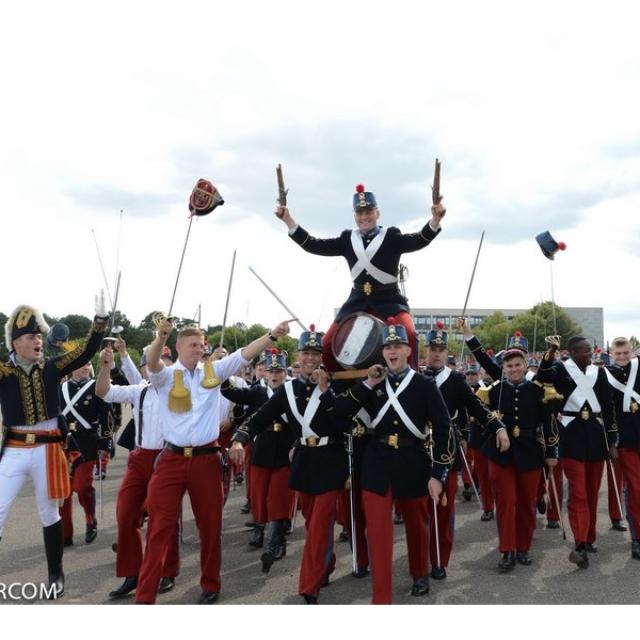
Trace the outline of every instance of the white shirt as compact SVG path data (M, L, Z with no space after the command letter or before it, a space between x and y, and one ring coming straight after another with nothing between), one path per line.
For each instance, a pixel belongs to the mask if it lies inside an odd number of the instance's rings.
M139 371L133 362L128 354L121 358L121 369L124 375L128 381L130 385L136 385L143 381L143 378Z
M160 403L157 390L145 380L138 384L126 386L112 385L104 398L105 402L129 403L133 404L133 415L135 427L135 445L145 449L162 449L164 445L159 408ZM145 387L149 387L143 401L143 415L142 438L140 441L140 427L139 423L140 403L142 392Z
M150 375L150 382L158 389L160 420L165 441L180 447L202 446L216 440L219 436L221 395L219 385L212 389L205 389L201 384L204 377L203 363L199 363L192 373L178 361L172 365ZM183 384L190 392L192 409L185 413L175 413L170 410L168 404L169 393L173 385L173 373L176 369L183 372ZM249 362L242 357L241 348L223 359L213 362L214 371L221 383Z

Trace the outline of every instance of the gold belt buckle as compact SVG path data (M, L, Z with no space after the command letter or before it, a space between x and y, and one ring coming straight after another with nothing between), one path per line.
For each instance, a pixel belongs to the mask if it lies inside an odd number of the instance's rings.
M313 436L306 438L306 442L307 446L312 447L316 447L318 443L318 438L314 436Z
M360 424L358 424L352 431L352 435L356 437L361 437L365 434L366 430L365 427Z
M273 431L276 432L281 432L282 428L282 424L277 422L276 421L273 425Z
M512 431L512 433L513 437L518 438L520 435L520 429L518 425L515 425Z
M585 408L581 410L581 419L585 420L585 421L589 419L590 415L589 410Z
M183 450L183 455L185 458L189 458L193 457L193 448L191 447L184 447Z
M26 436L25 443L29 445L35 444L36 442L36 434L32 433L27 433Z
M398 436L397 434L393 434L388 437L387 445L394 447L396 449L398 449Z
M638 403L634 400L632 400L630 405L630 409L632 413L636 413L640 407L639 407Z
M370 296L372 292L372 286L370 282L366 282L363 287L363 289L364 293L368 296Z

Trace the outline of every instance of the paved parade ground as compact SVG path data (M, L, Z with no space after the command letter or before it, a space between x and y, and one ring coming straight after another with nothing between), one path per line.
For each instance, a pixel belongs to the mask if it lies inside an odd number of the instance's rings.
M606 511L606 482L600 501L598 553L590 555L591 567L581 571L567 560L571 543L562 541L561 531L544 529L544 518L539 516L532 551L534 563L530 568L518 565L511 575L497 574L497 533L495 521L482 523L477 501L464 502L458 497L456 538L447 580L431 583L431 594L417 599L409 595L410 585L403 526L395 526L396 539L394 565L394 602L403 604L640 604L640 561L631 559L629 534L612 531ZM232 491L224 513L222 590L219 604L300 604L302 599L297 595L297 583L304 533L302 517L298 517L296 528L290 537L287 557L273 566L268 578L260 572L259 552L246 545L252 533L243 524L249 518L239 512L245 498L243 484ZM89 546L84 543L84 525L82 511L75 498L74 509L75 538L73 546L65 549L66 594L55 606L66 604L110 604L107 594L122 582L115 575L115 555L110 546L115 542L115 501L128 453L119 447L117 455L110 465L108 478L104 482L104 517L100 520L97 540ZM37 517L31 484L27 483L13 507L0 544L0 583L26 583L44 580L46 571L41 525ZM158 597L158 604L195 604L199 595L199 549L194 522L189 505L185 499L184 520L184 541L181 547L181 571L173 591ZM341 528L335 526L337 565L329 586L320 591L320 604L367 604L370 599L370 578L356 579L351 576L351 559L348 543L336 542ZM121 605L133 603L133 597L118 601Z

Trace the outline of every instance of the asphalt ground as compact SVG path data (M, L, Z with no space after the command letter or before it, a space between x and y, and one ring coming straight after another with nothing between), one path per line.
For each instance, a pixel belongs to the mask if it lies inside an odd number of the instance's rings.
M495 521L480 522L480 509L475 498L470 502L462 501L459 491L456 507L456 538L446 581L431 581L431 593L425 597L412 597L403 526L395 526L394 571L393 595L396 604L640 604L640 561L630 558L630 534L612 531L606 509L606 481L601 494L598 524L598 553L590 555L591 566L583 571L567 561L572 543L563 541L560 530L546 530L544 516L539 516L532 549L534 564L529 567L518 566L511 574L498 574L497 530ZM301 604L297 589L298 572L304 538L304 528L301 514L289 541L287 556L275 564L267 576L260 571L259 552L247 545L252 533L243 525L249 518L239 512L245 500L242 484L231 492L224 511L222 588L219 604ZM76 497L74 504L75 544L65 550L66 593L60 601L44 603L56 607L72 604L115 604L106 595L122 581L115 577L115 555L110 545L116 541L115 500L126 462L127 452L119 447L116 457L110 462L107 479L103 483L104 517L99 518L99 532L95 543L84 544L84 518ZM39 582L47 577L41 527L36 510L31 483L27 482L13 506L0 545L0 584ZM158 604L193 604L199 597L199 544L189 501L184 499L184 539L181 548L181 569L174 590L158 597ZM351 557L348 543L337 542L340 526L335 527L337 565L329 586L321 590L320 604L368 604L371 596L370 578L357 579L351 576ZM117 601L118 605L133 604L133 597ZM35 602L27 599L11 602L15 604ZM0 598L0 604L8 604L9 600Z

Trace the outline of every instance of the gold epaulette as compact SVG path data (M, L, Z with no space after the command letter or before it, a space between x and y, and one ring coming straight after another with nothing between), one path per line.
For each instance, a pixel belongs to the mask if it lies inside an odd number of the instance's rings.
M212 361L208 358L204 361L204 376L201 385L203 388L210 389L214 388L220 384L220 379L216 376L213 365Z
M475 394L485 405L489 405L490 401L489 394L491 389L496 386L500 384L501 381L497 380L487 387L479 387Z
M192 407L190 392L184 385L183 378L183 372L176 368L173 372L173 386L169 392L168 405L171 412L178 413L187 413Z
M544 393L542 401L545 404L557 400L563 400L565 395L559 394L552 383L543 383L543 387Z

